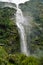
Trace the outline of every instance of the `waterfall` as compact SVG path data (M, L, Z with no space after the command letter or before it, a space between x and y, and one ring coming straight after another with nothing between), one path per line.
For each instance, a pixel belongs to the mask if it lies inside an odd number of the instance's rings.
M20 35L20 39L21 51L22 53L28 55L27 46L26 36L25 31L23 24L25 24L25 19L22 13L21 8L20 10L17 4L17 8L16 17L16 24L18 28L18 31Z
M24 26L25 23L26 25L25 19L22 13L21 9L19 9L18 4L23 3L27 1L30 1L28 0L0 0L2 2L4 2L15 3L17 6L16 19L16 24L18 28L18 31L20 35L20 38L21 50L22 53L28 55L27 46L26 36ZM4 7L10 7L16 9L16 8L11 5L9 5L7 4L6 6L6 3Z

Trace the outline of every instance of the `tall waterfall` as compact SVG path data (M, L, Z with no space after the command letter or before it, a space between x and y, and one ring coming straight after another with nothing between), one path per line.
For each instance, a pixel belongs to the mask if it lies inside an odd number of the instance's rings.
M17 4L17 8L16 17L16 25L17 25L20 36L20 40L21 50L22 53L28 55L27 46L26 36L23 24L25 24L25 19L22 13L21 8L20 10Z

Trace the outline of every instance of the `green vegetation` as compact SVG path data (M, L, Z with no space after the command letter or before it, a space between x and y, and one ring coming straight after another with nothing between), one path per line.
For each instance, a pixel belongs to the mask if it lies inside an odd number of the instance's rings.
M32 56L28 57L26 55L20 54L11 54L7 55L5 57L1 58L0 59L0 65L43 65L43 58L39 58L39 59L35 57ZM5 54L4 51L3 53ZM3 55L2 54L2 56L3 56Z
M12 8L12 9L8 7L4 7L6 8L0 8L0 45L3 45L6 51L9 53L19 52L20 50L19 51L20 46L19 41L19 36L18 32L17 27L15 24L15 17L13 21L12 18L13 16L14 18L14 13L16 13L16 10Z
M12 8L8 7L1 8L3 7L5 3L1 3L0 1L0 65L43 65L43 0L29 0L31 1L24 3L26 4L20 4L20 6L23 12L26 16L32 16L33 18L32 24L33 26L31 30L30 36L30 44L28 41L28 46L31 54L34 53L38 53L36 55L36 57L35 54L34 55L34 56L28 56L27 58L27 56L20 53L20 39L17 27L15 23L16 22L15 17L15 15L14 15L16 12L16 10ZM30 34L28 32L27 36L29 37L28 35ZM29 39L28 37L28 39L27 42Z

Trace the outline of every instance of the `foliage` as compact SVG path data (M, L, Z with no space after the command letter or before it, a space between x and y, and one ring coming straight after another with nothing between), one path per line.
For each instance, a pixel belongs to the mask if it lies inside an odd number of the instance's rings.
M12 17L14 17L14 13L16 13L16 10L12 8L6 7L3 8L0 8L0 45L4 45L5 50L9 53L13 53L18 52L20 51L19 47L20 48L19 40L19 36L16 24L15 23L15 17L13 21ZM7 48L8 48L8 49L7 50Z
M33 56L27 57L26 55L20 54L10 54L5 57L7 58L2 58L1 56L0 60L0 64L3 65L3 64L6 65L43 65L43 58L39 58L39 59Z
M15 23L17 21L15 19L15 15L14 15L16 12L16 10L12 8L7 7L1 8L3 5L4 4L6 3L1 4L3 3L0 3L0 65L43 65L43 56L39 58L32 56L28 56L27 58L27 56L22 54L18 54L20 51L20 39L17 27ZM40 54L39 51L42 50L43 52L43 0L29 0L31 1L24 3L26 4L20 4L22 11L25 12L25 13L27 16L26 12L27 14L28 12L28 16L32 16L34 19L32 22L33 27L32 27L30 35L30 40L31 38L30 44L28 41L29 45L28 45L30 49L30 51L31 53L36 52L37 49L41 49L38 51L38 56ZM29 13L30 11L31 15L29 15Z

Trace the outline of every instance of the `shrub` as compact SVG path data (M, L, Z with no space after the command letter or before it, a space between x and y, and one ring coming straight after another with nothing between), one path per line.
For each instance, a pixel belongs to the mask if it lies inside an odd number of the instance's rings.
M39 65L39 60L37 58L30 56L32 57L27 57L26 59L22 61L22 65Z

